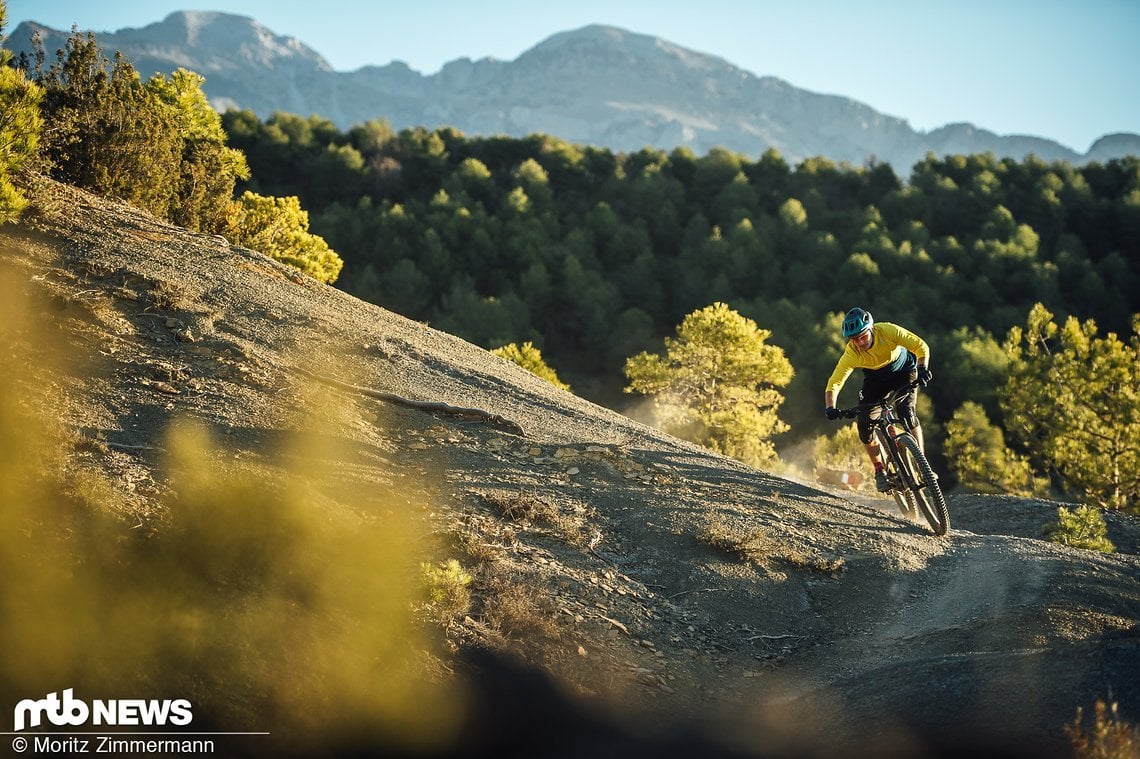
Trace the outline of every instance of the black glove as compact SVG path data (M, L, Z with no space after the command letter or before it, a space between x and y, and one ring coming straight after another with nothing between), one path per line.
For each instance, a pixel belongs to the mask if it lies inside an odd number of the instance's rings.
M927 367L923 366L918 368L918 380L921 386L925 388L930 382L932 378L932 372Z
M826 407L825 410L825 414L828 420L835 420L840 418L841 414L837 408L833 407Z

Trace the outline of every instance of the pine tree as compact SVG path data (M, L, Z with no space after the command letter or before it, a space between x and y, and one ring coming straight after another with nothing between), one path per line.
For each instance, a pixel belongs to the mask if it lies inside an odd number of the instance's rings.
M57 52L57 61L46 71L38 71L37 81L45 90L43 113L46 126L43 133L43 151L53 178L96 193L125 201L166 218L175 204L183 143L176 109L147 90L132 65L117 53L113 64L102 55L92 33L75 33L68 39L66 51Z
M0 49L0 225L16 220L27 204L26 198L12 181L38 153L42 120L39 110L39 104L43 96L43 91L39 86L27 80L23 72L8 65L11 59L10 51ZM3 34L7 11L5 3L0 2L0 44L5 40Z
M1009 358L1009 376L1000 398L1008 429L1073 491L1106 508L1137 508L1140 504L1140 313L1133 317L1133 336L1128 344L1112 333L1099 339L1094 321L1080 322L1072 316L1059 328L1048 310L1038 303L1030 312L1026 328L1012 328L1004 346Z
M227 136L222 128L221 117L210 105L201 87L206 80L196 73L180 68L168 78L160 75L151 78L146 85L147 92L173 108L181 138L181 156L178 182L168 218L176 224L197 231L218 232L222 228L237 179L249 179L250 173L245 157L240 151L226 146Z
M961 406L946 425L947 436L944 448L945 457L963 486L977 493L1003 493L1027 496L1044 495L1048 489L1047 479L1033 475L1028 458L1007 449L1002 429L992 424L980 404L970 401Z
M794 372L782 349L766 343L771 333L719 302L689 314L677 328L677 338L665 338L666 356L644 352L628 359L624 369L629 382L626 391L653 396L659 424L665 431L758 467L773 465L777 459L772 437L790 428L776 416L784 397L777 389L788 385Z

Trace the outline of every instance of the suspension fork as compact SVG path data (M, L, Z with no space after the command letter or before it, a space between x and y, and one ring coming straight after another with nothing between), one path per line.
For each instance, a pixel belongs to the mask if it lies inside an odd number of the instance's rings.
M903 485L916 494L920 490L926 487L926 483L922 480L920 472L912 471L904 465L904 446L899 442L904 436L912 438L917 446L917 439L908 430L899 430L893 425L888 426L888 436L890 440L891 455L899 472Z
M890 458L896 474L902 486L909 490L914 491L921 487L922 483L913 481L905 465L899 439L903 435L909 434L905 430L900 431L896 423L888 420L881 428L883 432L881 436L880 448L886 447L885 455Z

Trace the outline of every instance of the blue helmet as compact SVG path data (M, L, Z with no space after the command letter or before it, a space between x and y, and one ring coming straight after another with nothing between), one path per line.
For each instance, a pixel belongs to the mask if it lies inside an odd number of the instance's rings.
M844 339L849 339L873 327L874 321L871 314L867 311L861 308L856 307L849 310L845 316L842 325L842 335Z

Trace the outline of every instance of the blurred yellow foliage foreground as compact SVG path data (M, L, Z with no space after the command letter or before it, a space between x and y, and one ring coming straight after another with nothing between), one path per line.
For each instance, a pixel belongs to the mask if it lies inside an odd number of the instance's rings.
M137 530L121 519L111 476L79 486L63 474L77 443L53 407L51 362L63 360L37 305L9 281L0 283L0 536L0 719L9 726L16 703L74 689L75 699L187 699L192 706L193 722L178 730L270 733L242 738L249 754L336 752L337 745L430 749L446 741L460 707L425 675L426 648L411 617L421 585L421 556L413 554L405 505L359 511L331 508L313 498L323 472L305 450L310 440L297 433L273 467L275 479L215 463L230 456L199 426L175 423L168 432L161 466L168 494L156 506L163 516L157 530ZM323 408L297 429L318 428L336 413ZM218 753L240 753L222 742Z

